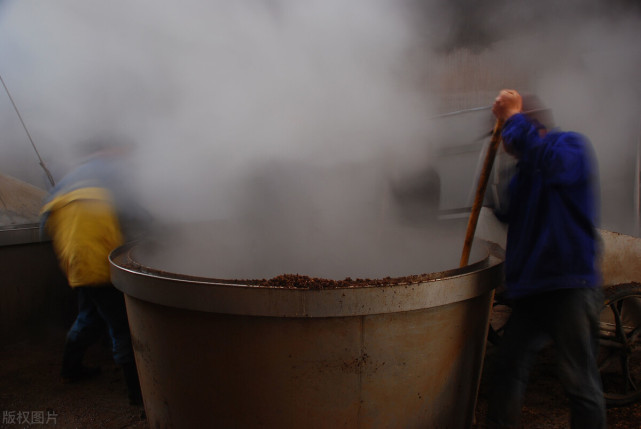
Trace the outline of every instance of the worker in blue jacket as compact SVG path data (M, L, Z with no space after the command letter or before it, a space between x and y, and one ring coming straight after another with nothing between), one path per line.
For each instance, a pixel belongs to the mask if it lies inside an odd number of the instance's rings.
M552 339L556 348L560 380L568 397L571 410L571 428L606 428L604 399L596 357L598 350L598 317L603 300L597 259L598 239L596 228L599 208L597 167L590 144L582 135L571 132L550 131L532 115L524 113L522 97L516 90L501 90L494 103L493 112L496 117L505 121L502 131L504 150L518 159L517 170L509 185L509 201L507 210L498 217L508 223L505 265L505 293L512 301L512 314L506 326L493 376L488 415L488 427L519 427L521 408L531 366L538 352Z

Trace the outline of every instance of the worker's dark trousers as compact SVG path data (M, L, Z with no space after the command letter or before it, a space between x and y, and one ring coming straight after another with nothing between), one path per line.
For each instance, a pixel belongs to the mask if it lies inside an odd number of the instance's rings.
M605 404L596 357L598 350L598 318L603 302L603 296L600 288L589 289L562 289L515 300L511 317L507 324L493 372L488 410L488 427L519 427L522 402L531 367L539 351L552 340L556 349L559 379L570 401L571 413L571 429L606 429Z
M63 372L67 366L79 365L86 350L93 344L100 339L106 324L112 343L113 360L119 365L124 365L134 361L130 332L123 294L110 284L103 286L88 286L76 288L78 301L78 316L67 334L66 351L65 362L63 362Z
M87 349L100 338L106 325L112 342L112 352L115 363L122 367L129 394L130 404L142 404L142 399L132 345L130 331L123 294L112 285L108 284L104 286L89 286L76 288L78 301L78 316L67 334L63 358L62 377L68 377L81 370L83 357Z

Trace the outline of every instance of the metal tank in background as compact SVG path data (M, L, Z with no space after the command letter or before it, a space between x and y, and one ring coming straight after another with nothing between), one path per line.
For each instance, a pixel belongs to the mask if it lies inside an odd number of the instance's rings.
M75 313L75 300L66 280L59 267L50 241L41 235L39 229L39 211L46 194L44 190L10 176L0 174L0 340L6 343L22 340L32 328L51 327L63 327L72 321Z

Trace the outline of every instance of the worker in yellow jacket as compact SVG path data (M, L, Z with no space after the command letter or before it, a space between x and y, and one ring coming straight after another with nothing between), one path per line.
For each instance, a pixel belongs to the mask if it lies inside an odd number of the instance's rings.
M112 195L107 189L98 187L88 187L74 190L56 196L44 206L43 212L48 214L46 227L51 237L56 255L71 287L98 285L105 285L110 283L108 256L112 250L121 245L123 241Z
M123 294L111 284L108 256L110 252L124 242L117 201L117 157L112 153L103 150L69 174L53 189L42 210L42 228L51 238L53 246L61 267L78 298L78 315L66 338L61 374L64 380L72 382L98 374L99 368L84 367L82 361L87 348L100 339L106 327L111 338L114 361L123 369L131 404L141 404L142 400Z

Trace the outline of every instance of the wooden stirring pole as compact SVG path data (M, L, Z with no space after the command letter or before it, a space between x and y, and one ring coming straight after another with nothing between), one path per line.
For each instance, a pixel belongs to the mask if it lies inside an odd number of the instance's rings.
M501 138L501 130L505 121L498 119L495 124L491 139L480 175L476 193L467 227L466 235L462 254L460 262L460 267L465 267L468 263L472 245L478 221L491 171Z

